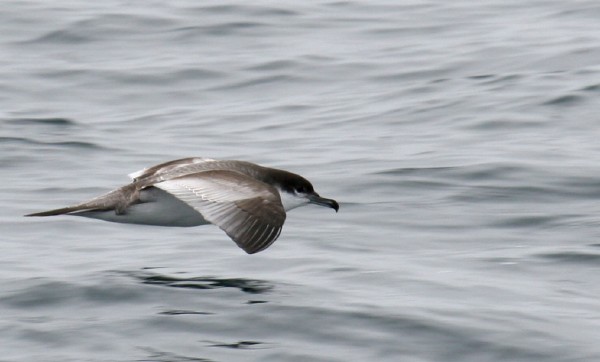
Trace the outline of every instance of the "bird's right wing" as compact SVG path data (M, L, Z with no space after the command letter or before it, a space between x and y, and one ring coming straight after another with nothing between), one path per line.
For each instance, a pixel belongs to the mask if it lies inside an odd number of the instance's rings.
M250 254L264 250L272 244L280 234L286 215L278 191L273 187L243 174L234 171L214 170L195 173L157 183L153 185L169 193L188 204L201 214L204 219L218 226L230 236L240 248Z

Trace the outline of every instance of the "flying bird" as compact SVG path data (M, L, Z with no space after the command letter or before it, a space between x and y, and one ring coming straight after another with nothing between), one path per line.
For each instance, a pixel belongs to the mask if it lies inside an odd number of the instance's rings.
M266 249L278 238L286 217L286 211L309 203L332 208L337 212L340 207L335 200L324 198L314 191L313 185L302 176L286 171L237 160L216 160L199 157L192 157L165 162L130 174L132 182L101 196L72 206L26 215L35 216L74 215L122 223L188 227L209 224L217 225L241 248L250 255Z

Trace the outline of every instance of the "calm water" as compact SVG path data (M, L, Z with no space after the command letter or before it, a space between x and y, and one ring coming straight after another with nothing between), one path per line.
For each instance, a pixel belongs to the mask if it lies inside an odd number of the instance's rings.
M58 1L3 1L0 13L0 194L0 360L5 361L528 361L600 361L600 101L600 6L597 1L458 1L284 2L110 1L98 2ZM115 224L69 217L28 219L23 214L66 205L92 197L128 182L126 174L157 162L189 156L247 160L300 173L310 179L321 194L341 201L340 213L314 206L291 211L280 239L266 252L247 256L216 227L166 228Z

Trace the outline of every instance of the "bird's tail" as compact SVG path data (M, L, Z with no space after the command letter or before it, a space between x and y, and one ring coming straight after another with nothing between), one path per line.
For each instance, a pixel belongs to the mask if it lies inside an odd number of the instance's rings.
M115 210L118 214L123 213L124 209L133 203L137 201L139 194L134 184L129 184L106 194L76 205L25 215L26 216L51 216L67 214L78 211L93 210Z
M83 207L80 205L75 205L77 206L72 206L56 209L41 212L33 213L25 215L23 215L27 217L36 216L53 216L67 214L72 212L84 210L89 209L89 207Z

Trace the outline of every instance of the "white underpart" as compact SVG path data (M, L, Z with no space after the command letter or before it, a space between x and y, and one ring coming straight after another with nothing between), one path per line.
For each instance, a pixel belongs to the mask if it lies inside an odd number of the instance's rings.
M299 194L292 194L277 188L281 198L281 201L285 211L288 211L295 208L308 204L309 202L305 195Z
M126 213L122 215L117 214L114 210L93 210L74 213L74 215L87 217L121 223L141 224L150 225L187 227L208 224L201 214L183 201L160 189L152 187L145 189L140 192L141 203L136 203L128 207Z

